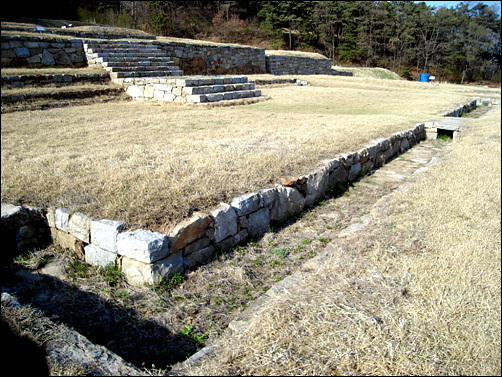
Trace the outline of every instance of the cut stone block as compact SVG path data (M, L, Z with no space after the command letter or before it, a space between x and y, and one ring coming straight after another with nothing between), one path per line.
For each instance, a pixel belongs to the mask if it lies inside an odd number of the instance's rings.
M120 233L117 237L117 254L146 263L152 263L166 257L169 253L168 239L166 235L148 230L138 229L140 230Z
M230 236L236 235L237 231L237 216L235 210L229 205L225 203L221 203L219 207L211 212L214 219L214 241L219 242Z
M360 162L356 162L358 163L352 165L350 168L348 176L348 180L351 181L355 180L359 175L362 169L362 166Z
M52 238L54 243L58 245L63 248L68 249L74 252L80 259L84 259L84 243L80 240L72 235L56 228L50 228Z
M306 184L307 186L307 190L305 200L305 206L310 206L314 204L316 200L318 200L324 197L327 187L329 179L329 167L322 167L311 173L306 176L307 180Z
M90 226L92 219L84 214L76 212L72 215L69 220L68 226L68 230L72 235L85 242L88 243L90 242Z
M68 226L69 221L71 214L71 213L68 209L64 208L59 208L55 210L55 222L56 228L57 228L66 232L68 232L69 231Z
M30 217L26 209L21 206L17 206L10 204L5 204L1 203L1 224L2 228L7 229L15 229L28 223L30 219Z
M172 230L169 234L169 247L172 252L176 252L187 245L204 236L209 226L213 222L212 216L201 212L196 212L192 217L183 221Z
M125 225L125 223L119 221L109 220L103 219L105 220L95 220L91 221L91 242L95 245L106 250L113 252L117 252L117 239L118 235Z
M85 255L85 261L90 264L99 266L104 267L111 263L115 263L117 258L117 254L104 249L98 247L92 244L90 244L84 247Z
M248 217L248 226L247 230L250 238L256 239L260 237L268 231L270 227L269 220L269 208L263 208L251 214Z
M203 265L207 263L214 254L214 248L213 246L209 246L194 252L186 256L186 262L187 268L192 269L201 265Z
M262 197L260 193L248 193L233 199L230 205L235 208L238 216L245 216L260 209L263 205Z
M281 221L285 220L290 216L295 213L299 212L304 209L305 199L304 197L297 189L289 187L279 186L277 189L278 193L275 201L270 210L270 220L277 221Z
M122 257L121 264L121 270L129 284L137 286L143 286L146 284L151 284L160 283L163 279L168 279L176 273L183 273L184 271L182 252L180 251L154 263L145 263L126 257Z

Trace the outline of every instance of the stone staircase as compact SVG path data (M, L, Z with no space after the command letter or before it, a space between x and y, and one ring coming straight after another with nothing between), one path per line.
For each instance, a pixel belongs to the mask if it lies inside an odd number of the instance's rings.
M256 90L254 82L249 82L246 76L217 77L211 76L193 76L182 78L175 78L171 76L182 76L183 72L171 59L162 48L160 43L156 41L143 42L137 41L120 41L99 40L95 41L85 41L84 48L89 65L100 65L108 71L112 80L123 87L127 94L135 99L173 101L184 103L211 103L225 101L233 101L261 97L261 90Z
M261 90L255 88L254 82L249 82L247 76L191 76L183 78L128 78L124 79L122 84L130 96L136 99L172 101L184 103L193 103L197 104L212 103L224 101L233 101L261 97Z
M98 40L94 41L85 41L84 48L89 65L94 65L98 64L104 67L110 74L111 80L136 77L152 77L179 76L184 73L170 58L166 56L166 52L160 47L160 43L156 41L143 42L135 41L119 41Z

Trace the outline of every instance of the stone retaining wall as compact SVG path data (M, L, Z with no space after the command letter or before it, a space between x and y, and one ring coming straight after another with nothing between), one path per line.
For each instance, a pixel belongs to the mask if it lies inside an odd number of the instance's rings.
M60 85L70 85L80 83L107 83L111 80L108 72L104 73L73 74L45 74L23 75L1 76L1 86L8 88L22 88L27 85L33 86Z
M278 75L299 74L303 75L318 74L325 74L329 75L332 74L331 67L331 60L320 55L318 57L300 56L292 55L266 54L266 72L271 74Z
M7 36L1 35L1 64L2 68L11 67L28 67L32 68L55 67L82 67L87 65L82 40L78 39L46 38L31 36Z
M135 285L152 284L206 263L219 251L225 252L248 239L257 239L270 229L271 224L283 221L309 207L340 187L379 167L426 138L424 124L418 124L413 129L395 134L388 138L376 140L371 144L355 152L340 155L333 159L323 161L314 171L304 176L284 179L274 187L243 195L233 199L230 203L223 203L208 213L196 212L192 217L181 222L166 235L141 229L124 231L125 223L106 219L94 219L84 214L62 208L40 209L2 204L2 238L20 251L31 244L40 245L46 240L49 231L55 243L74 251L78 256L90 264L103 266L117 262L129 283Z
M331 74L331 63L329 59L321 56L276 55L263 49L249 46L229 45L193 44L185 42L173 41L171 42L160 42L160 47L166 51L166 56L172 57L176 65L182 69L185 75L254 74L270 73L278 75L293 74ZM30 67L34 68L49 67L79 67L86 66L87 62L83 48L84 39L74 39L52 38L33 36L1 36L1 64L2 68L11 67Z
M265 55L264 49L246 46L193 44L182 42L162 42L161 46L166 52L166 56L172 57L176 65L180 67L186 75L193 75L240 74L258 74L266 72Z

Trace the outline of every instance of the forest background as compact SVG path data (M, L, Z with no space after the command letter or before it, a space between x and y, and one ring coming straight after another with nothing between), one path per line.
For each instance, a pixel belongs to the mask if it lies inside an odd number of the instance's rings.
M501 30L500 17L494 8L482 3L465 1L452 8L426 6L425 2L401 1L45 1L30 3L29 7L23 6L23 2L11 2L7 5L2 5L2 20L12 20L21 17L64 19L138 29L161 36L188 38L219 42L244 44L263 48L315 52L325 55L336 65L388 68L408 80L415 80L421 72L437 76L438 80L459 83L471 82L500 85L501 75Z

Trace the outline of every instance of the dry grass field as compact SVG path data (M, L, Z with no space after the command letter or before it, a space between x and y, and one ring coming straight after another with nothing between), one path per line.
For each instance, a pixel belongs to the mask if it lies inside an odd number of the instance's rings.
M486 116L468 121L469 131L463 138L451 144L441 160L426 171L414 177L388 198L369 227L345 240L336 240L334 254L326 263L266 311L252 320L250 326L238 336L223 338L218 342L213 356L204 360L203 366L182 371L190 375L501 375L501 369L501 263L501 115L499 107Z
M230 107L203 107L155 102L125 102L2 114L1 141L1 160L2 202L31 204L37 206L66 207L73 211L80 211L95 217L126 221L130 228L141 227L165 232L175 223L196 209L207 210L224 201L246 192L271 186L282 175L299 175L309 173L320 160L345 152L351 152L376 138L413 127L416 122L436 119L438 114L468 101L471 96L500 97L500 90L477 87L352 77L306 76L300 78L309 82L309 86L285 86L264 88L263 92L270 100L250 105Z

